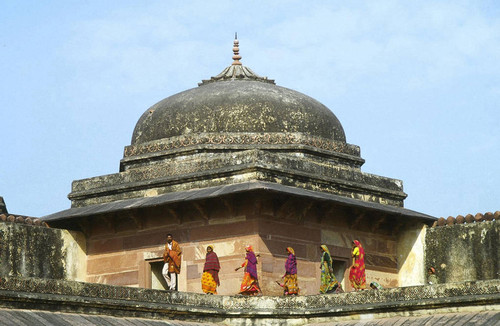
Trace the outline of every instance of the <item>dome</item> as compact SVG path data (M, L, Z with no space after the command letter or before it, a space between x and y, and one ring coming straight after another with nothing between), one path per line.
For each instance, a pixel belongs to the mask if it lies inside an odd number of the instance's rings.
M324 138L345 143L345 135L341 124L334 114L324 105L312 98L297 91L275 85L273 81L257 75L239 62L238 43L235 39L233 63L220 74L202 82L199 87L187 90L169 97L152 106L141 117L135 127L132 138L132 146L156 140L173 137L204 133L302 133L310 136Z

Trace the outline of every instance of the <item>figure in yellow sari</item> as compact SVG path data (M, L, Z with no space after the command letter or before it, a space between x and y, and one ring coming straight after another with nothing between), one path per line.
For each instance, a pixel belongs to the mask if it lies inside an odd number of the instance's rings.
M220 284L218 273L219 273L220 267L218 257L213 250L213 245L209 245L207 248L206 260L204 266L203 272L201 280L203 292L207 294L217 294L217 288Z
M277 281L278 285L282 286L283 288L284 295L299 295L299 290L297 278L297 263L295 254L293 248L289 247L286 250L288 254L287 260L285 264L285 273L283 276L284 283L282 284Z

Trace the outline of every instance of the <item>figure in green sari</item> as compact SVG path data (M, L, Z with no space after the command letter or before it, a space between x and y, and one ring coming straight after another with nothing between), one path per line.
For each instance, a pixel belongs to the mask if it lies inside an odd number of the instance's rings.
M326 245L321 245L322 254L320 267L321 271L321 280L320 293L324 294L325 293L331 293L336 291L339 286L339 284L334 274L333 269L333 261L331 257L330 253Z

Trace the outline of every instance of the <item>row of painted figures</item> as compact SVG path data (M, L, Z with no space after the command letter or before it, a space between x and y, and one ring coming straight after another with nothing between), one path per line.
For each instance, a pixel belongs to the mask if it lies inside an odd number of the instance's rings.
M173 238L171 234L168 234L163 258L165 262L162 273L167 283L170 290L178 290L178 275L180 271L182 253L179 244ZM235 268L235 272L244 267L244 275L241 284L239 294L246 295L259 295L262 293L259 285L257 271L257 256L254 252L253 247L249 245L245 248L246 252L245 260L240 267ZM201 282L203 292L209 294L217 294L217 288L220 284L219 276L220 264L217 256L212 245L208 245L206 256ZM352 263L349 274L349 280L352 288L357 291L365 289L366 285L365 266L364 260L365 256L364 250L361 244L357 239L352 242ZM333 260L326 245L320 246L322 252L320 268L321 270L321 285L319 291L321 293L327 293L342 292L341 284L337 281L334 272ZM299 288L297 278L297 261L293 248L289 247L286 250L288 255L285 265L285 273L282 277L282 281L276 281L283 289L284 295L299 295ZM374 282L369 285L373 288L380 288L379 284Z

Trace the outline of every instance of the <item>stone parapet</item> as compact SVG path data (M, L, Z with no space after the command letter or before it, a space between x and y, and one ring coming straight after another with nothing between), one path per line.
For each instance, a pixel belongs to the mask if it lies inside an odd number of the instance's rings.
M451 224L447 226L428 228L425 243L425 264L427 269L431 267L435 268L437 281L441 283L464 281L496 279L500 279L500 222L496 219L491 221L484 221L480 223L455 224Z
M0 307L46 310L62 312L83 312L93 314L140 317L162 319L213 322L230 325L248 325L248 321L252 320L252 325L304 325L310 323L320 323L343 320L364 319L408 314L417 315L424 310L427 315L444 309L448 312L466 311L472 307L487 307L491 310L500 310L500 281L496 280L409 287L325 295L290 297L274 297L210 296L199 294L114 286L70 281L27 278L3 278L0 284Z
M19 223L0 222L0 275L5 276L32 277L62 279L85 280L86 267L85 240L83 234L77 232Z

